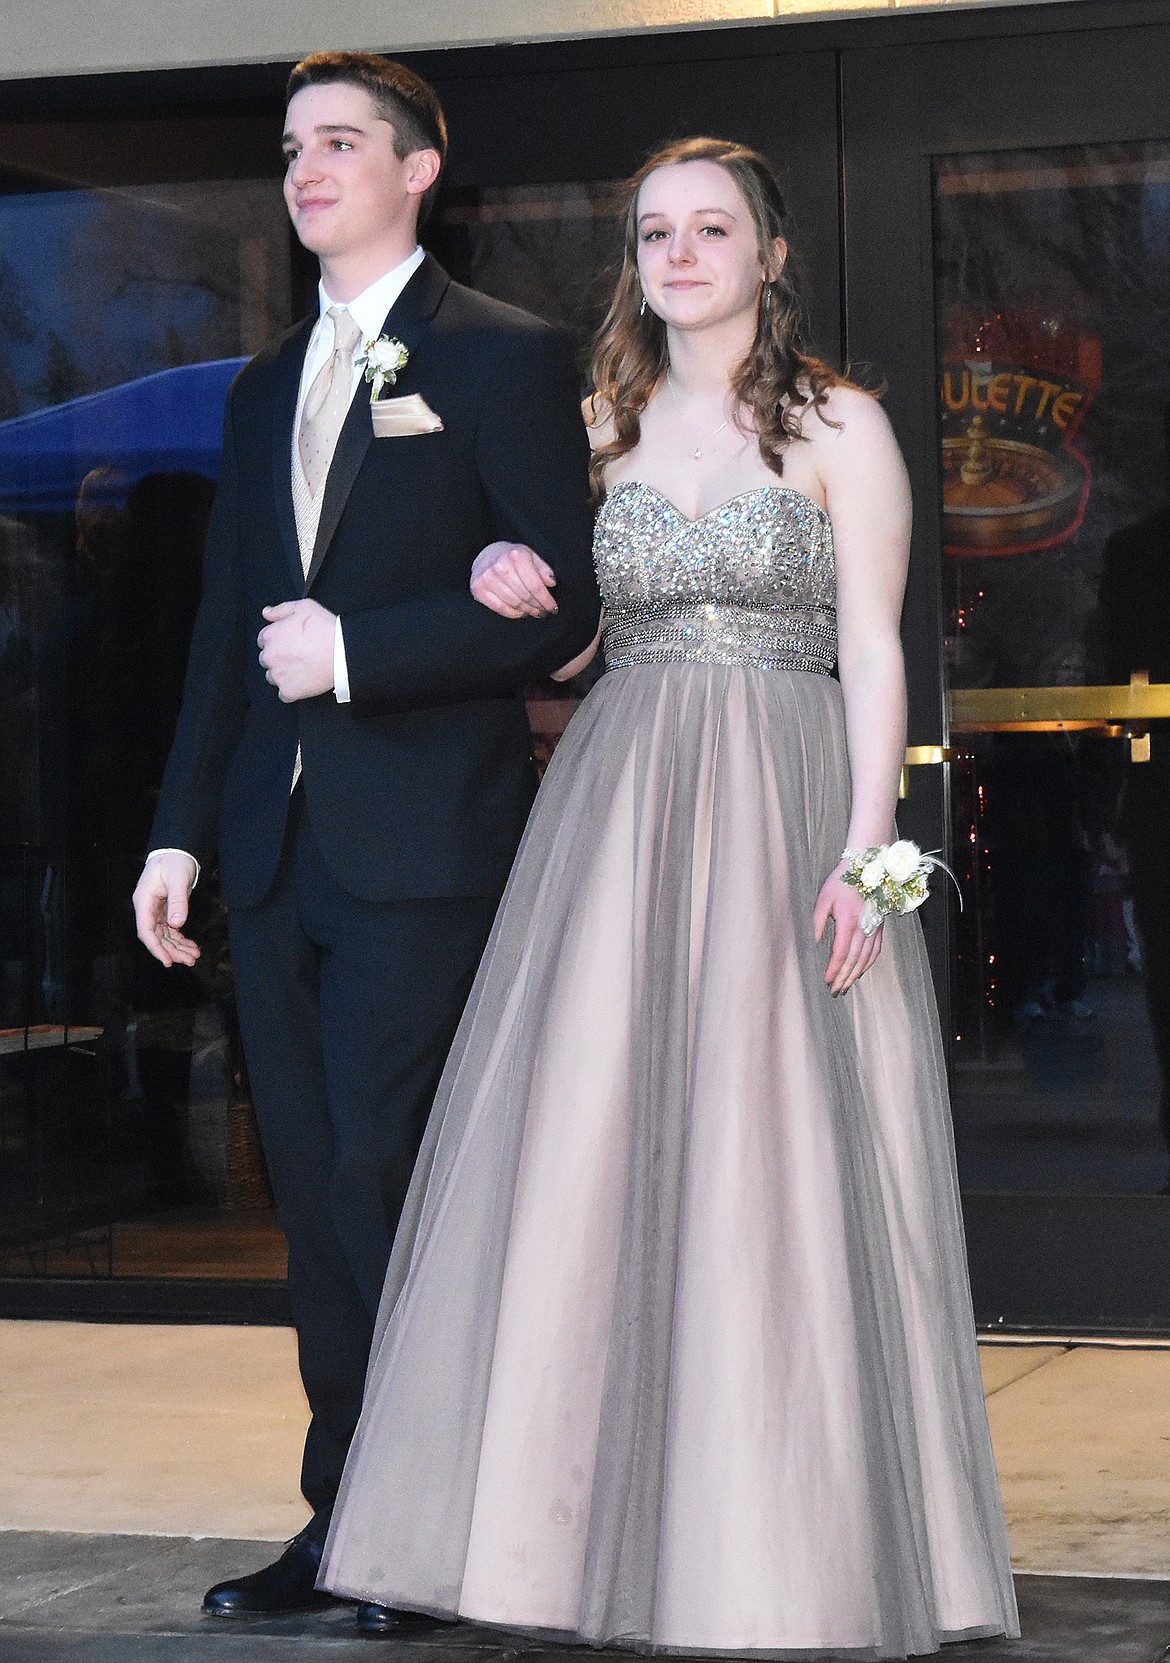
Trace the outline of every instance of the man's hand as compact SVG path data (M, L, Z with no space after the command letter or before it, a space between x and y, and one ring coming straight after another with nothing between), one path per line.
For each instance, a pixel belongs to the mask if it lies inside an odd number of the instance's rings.
M263 616L268 622L258 635L259 660L266 672L266 680L276 687L282 702L293 702L327 693L334 687L334 654L335 615L309 598L264 607Z
M557 580L552 568L526 545L499 541L485 547L473 563L470 585L473 596L481 604L507 618L540 617L557 612L558 608L551 591Z
M168 968L177 963L191 967L200 956L200 948L181 931L187 919L189 898L196 874L195 860L190 856L175 852L165 852L148 858L133 897L138 937L155 957Z

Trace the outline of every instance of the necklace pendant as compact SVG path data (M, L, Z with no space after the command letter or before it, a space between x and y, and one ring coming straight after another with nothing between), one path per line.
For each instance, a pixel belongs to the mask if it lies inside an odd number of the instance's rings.
M702 459L703 451L701 444L700 446L696 448L692 454L693 460L698 461Z

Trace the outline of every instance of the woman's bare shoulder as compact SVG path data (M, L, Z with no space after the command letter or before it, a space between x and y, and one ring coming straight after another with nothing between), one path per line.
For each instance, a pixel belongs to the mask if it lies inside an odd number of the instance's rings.
M843 429L851 424L862 431L888 427L888 419L878 399L873 393L848 382L837 382L827 387L817 407L818 415L824 419L818 425Z
M810 442L818 470L827 483L828 471L896 456L897 446L889 419L875 395L852 384L840 383L829 386L815 411L802 411L801 436Z
M582 402L582 411L588 434L591 450L595 451L612 441L614 437L614 430L611 406L596 393L589 393Z

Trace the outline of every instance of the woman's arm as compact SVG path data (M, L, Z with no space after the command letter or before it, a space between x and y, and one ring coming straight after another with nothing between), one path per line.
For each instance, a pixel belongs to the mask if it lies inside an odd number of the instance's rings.
M852 388L835 388L826 415L842 424L838 429L814 422L817 466L833 528L836 567L840 679L844 700L851 783L851 810L846 846L856 849L891 841L905 743L906 703L904 669L899 630L910 540L911 506L908 479L889 421L874 398ZM840 879L843 863L831 873L819 895L814 919L818 941L831 916L835 934L826 979L833 993L844 992L873 963L881 949L881 930L866 938L858 927L863 899Z
M601 603L592 564L592 513L588 493L586 436L579 409L577 374L569 345L559 332L532 324L492 342L493 364L476 433L475 464L495 532L510 543L529 545L557 569L556 609L512 623L477 604L466 589L439 588L364 611L341 614L354 715L366 708L380 714L509 693L578 655L594 634Z
M557 580L553 569L528 546L500 541L487 546L478 555L473 565L470 583L471 593L479 603L507 618L539 617L558 611L553 592ZM581 672L593 659L600 643L604 620L602 616L593 640L583 652L550 675L553 680L564 681ZM599 413L591 396L585 399L582 409L592 449L605 440L608 430L608 418Z
M593 659L600 644L604 627L604 611L595 636L588 647L579 655L563 667L551 673L551 679L558 682L567 681L584 670Z
M470 586L472 594L479 603L507 618L538 617L557 610L552 591L557 579L549 566L527 546L498 542L483 549L473 564ZM603 618L590 644L568 663L549 674L554 681L566 681L582 671L594 657L601 639Z

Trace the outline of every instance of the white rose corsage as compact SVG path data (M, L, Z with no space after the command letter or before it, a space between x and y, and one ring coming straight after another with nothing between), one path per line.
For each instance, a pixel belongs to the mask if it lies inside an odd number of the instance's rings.
M865 935L872 935L889 914L907 914L921 906L929 892L928 879L936 867L945 871L959 889L958 883L950 869L936 854L923 853L912 840L902 839L886 845L875 845L862 850L845 849L841 857L850 863L841 875L842 881L856 889L866 902L858 924Z
M398 338L382 335L368 344L354 361L363 372L364 380L372 385L370 400L371 404L378 400L385 385L395 385L398 372L405 367L409 359L409 351Z

